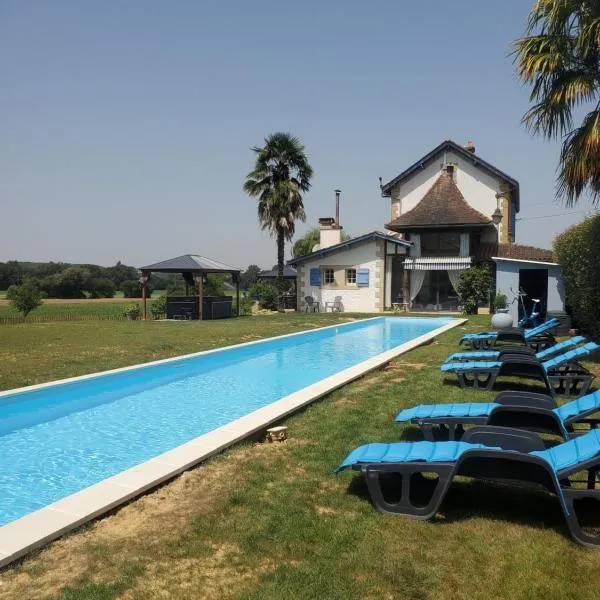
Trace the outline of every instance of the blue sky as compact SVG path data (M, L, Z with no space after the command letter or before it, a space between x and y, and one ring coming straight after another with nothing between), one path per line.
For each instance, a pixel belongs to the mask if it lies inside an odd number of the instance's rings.
M290 131L303 141L315 172L312 189L305 199L308 222L298 226L298 235L334 211L334 188L342 189L341 223L353 236L382 227L389 214L389 200L380 197L378 177L391 179L446 138L475 142L479 155L521 182L521 209L516 241L549 248L554 235L590 212L587 200L570 212L552 201L559 144L532 137L519 122L528 105L528 91L516 80L510 43L523 32L531 0L440 2L324 0L286 1L141 0L90 2L59 0L4 0L0 5L0 112L3 122L0 140L2 223L0 259L133 264L139 266L185 253L197 253L244 268L252 262L268 268L276 262L275 242L257 225L256 202L243 194L242 184L253 163L251 148L273 131Z

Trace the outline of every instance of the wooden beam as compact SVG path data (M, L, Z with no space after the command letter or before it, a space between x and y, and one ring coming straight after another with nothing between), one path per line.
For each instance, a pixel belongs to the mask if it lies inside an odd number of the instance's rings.
M197 278L198 296L198 320L202 320L203 316L202 312L203 304L203 277L201 273Z

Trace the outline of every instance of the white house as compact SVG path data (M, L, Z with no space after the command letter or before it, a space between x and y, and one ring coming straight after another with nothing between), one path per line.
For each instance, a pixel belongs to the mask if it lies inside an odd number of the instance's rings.
M321 231L320 242L311 254L294 259L288 263L297 267L297 305L299 309L306 305L306 297L311 297L318 305L321 310L331 309L357 312L381 312L385 309L384 298L384 290L386 286L386 259L397 254L405 256L410 242L391 235L376 231L341 242L341 227L332 219L321 219L320 227Z
M298 308L302 307L306 295L330 304L335 299L346 310L381 312L401 302L419 310L456 310L458 306L457 282L461 272L473 265L484 263L495 265L499 274L498 290L510 296L510 288L523 287L531 296L542 297L543 310L564 312L559 270L552 260L550 251L515 244L516 216L520 208L519 182L481 158L472 143L461 146L450 140L446 140L380 188L382 196L390 200L390 219L384 232L373 232L342 243L339 219L320 219L321 243L311 254L289 261L298 269ZM516 280L509 278L509 273L516 274Z

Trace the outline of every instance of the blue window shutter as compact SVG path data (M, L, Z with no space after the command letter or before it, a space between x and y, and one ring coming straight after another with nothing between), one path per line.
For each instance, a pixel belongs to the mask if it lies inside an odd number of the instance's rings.
M357 269L357 286L360 287L368 287L369 285L369 269L364 268L362 269Z
M320 269L318 268L311 268L310 271L310 285L313 286L320 286L321 282L320 281Z

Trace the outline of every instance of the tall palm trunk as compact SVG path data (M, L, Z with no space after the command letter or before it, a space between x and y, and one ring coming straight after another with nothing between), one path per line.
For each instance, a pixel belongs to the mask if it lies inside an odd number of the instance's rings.
M285 245L284 229L280 227L277 230L277 251L278 265L277 263L278 271L276 284L278 292L278 312L284 312L283 294L284 288L284 279L283 275L284 269L284 243Z

